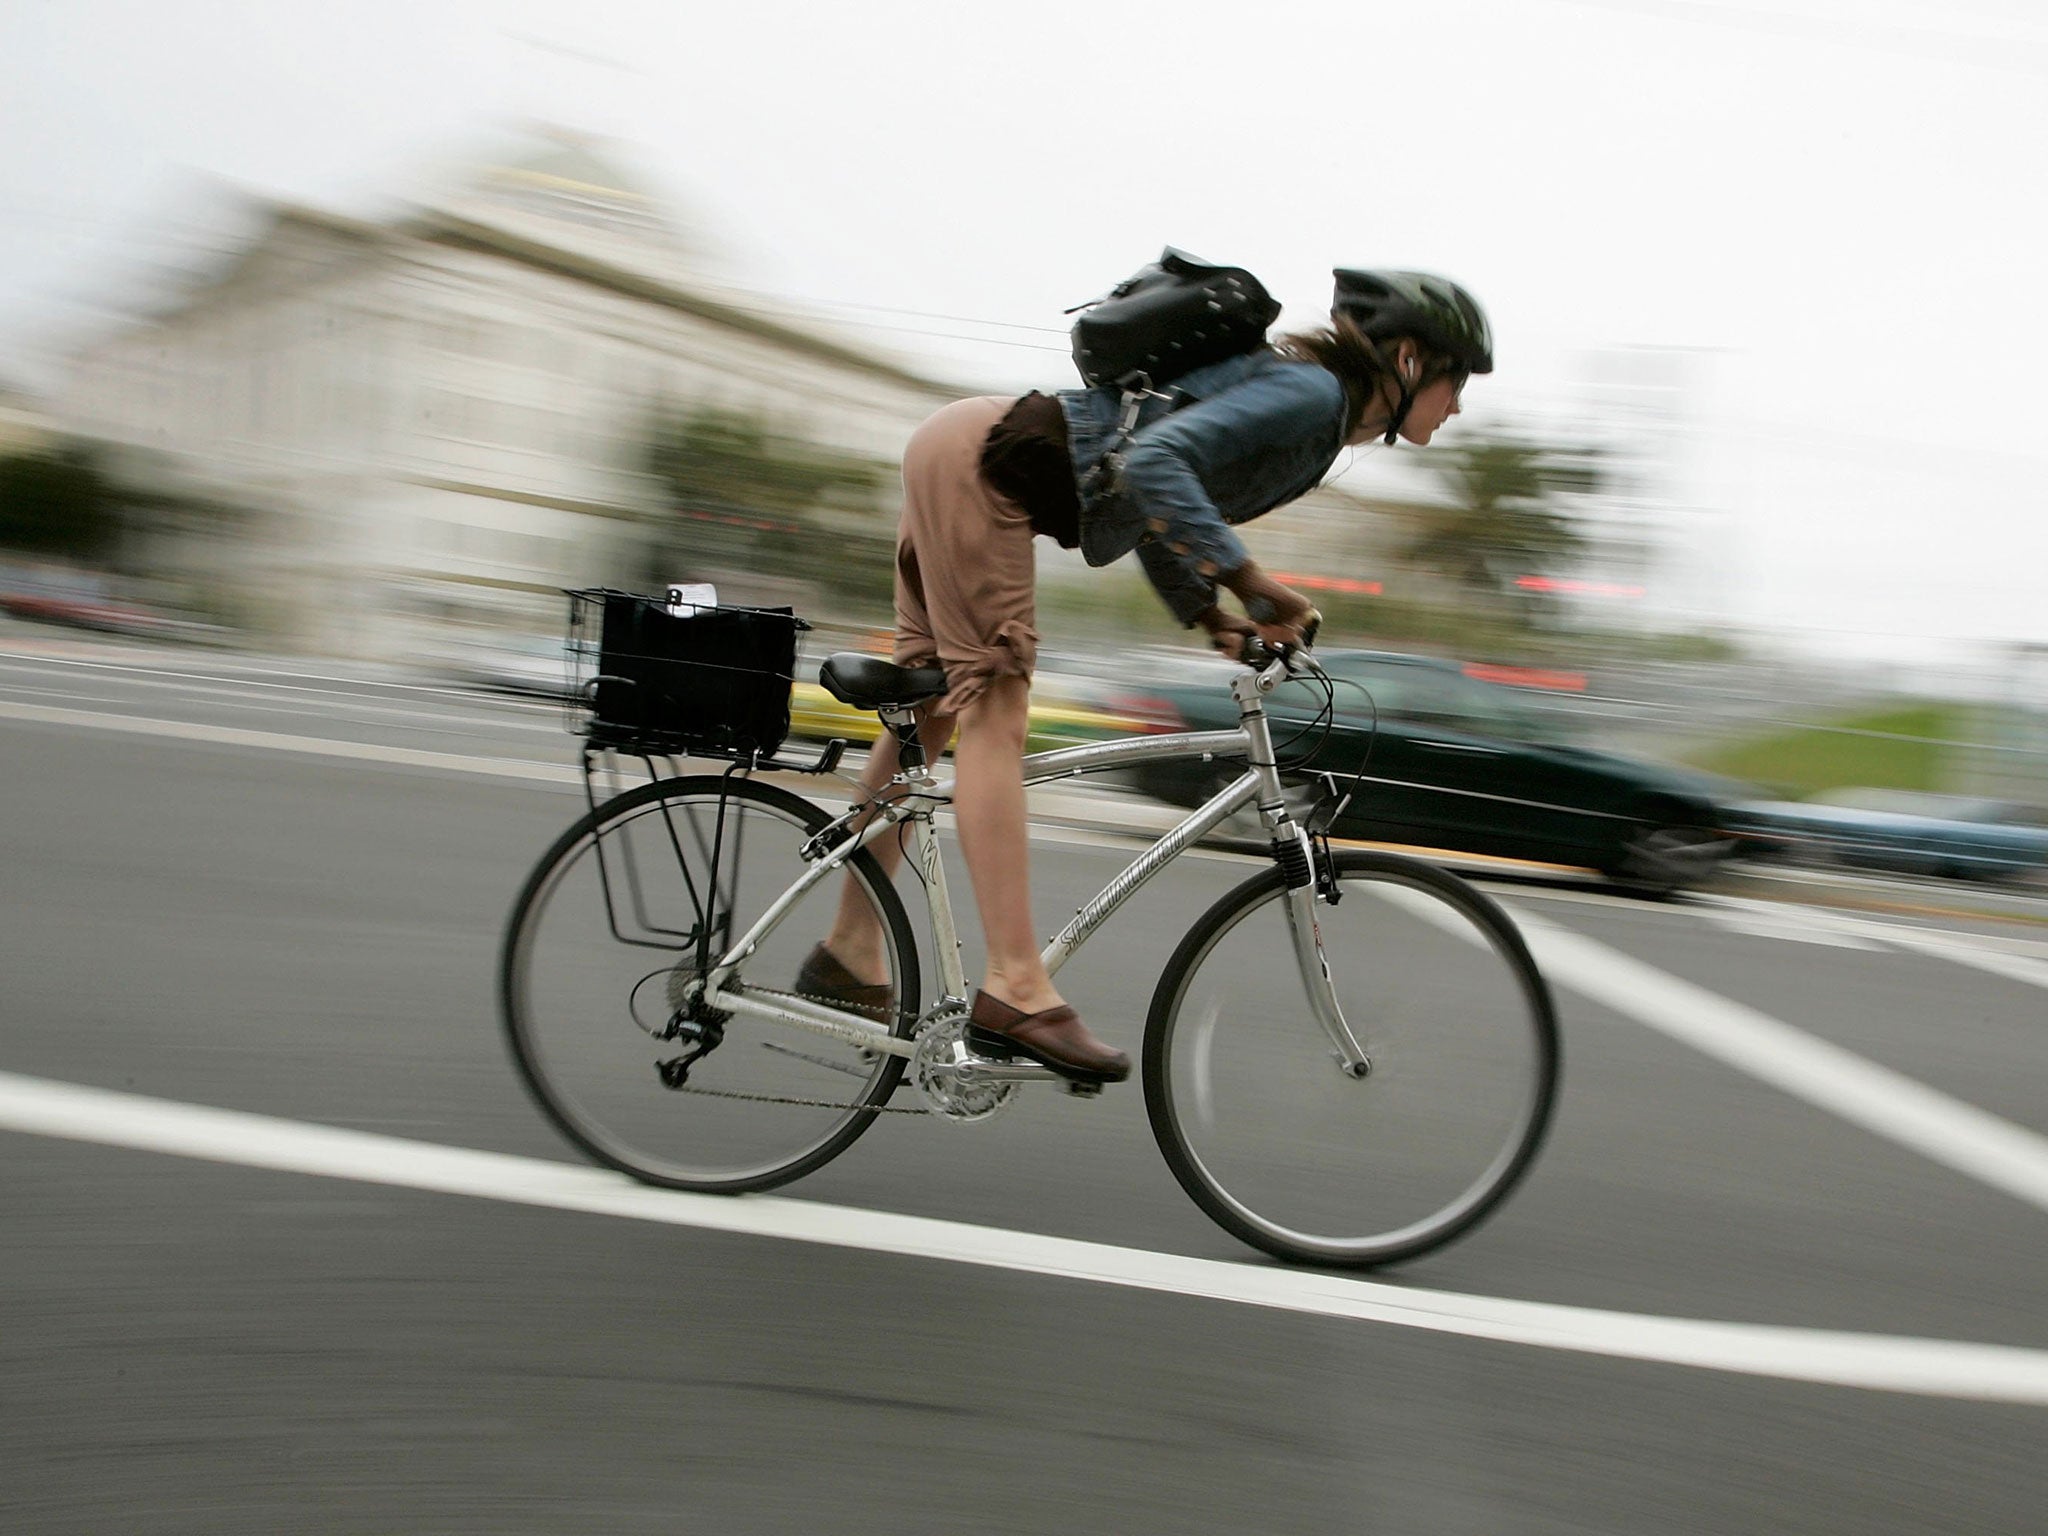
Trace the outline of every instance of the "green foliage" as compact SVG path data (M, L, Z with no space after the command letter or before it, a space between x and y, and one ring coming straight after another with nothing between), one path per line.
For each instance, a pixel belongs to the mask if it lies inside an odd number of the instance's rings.
M84 445L70 444L49 452L0 459L0 547L31 554L97 564L111 558L121 542L124 525L123 498L95 452Z
M1037 589L1037 624L1043 643L1051 648L1070 647L1100 638L1112 637L1134 643L1168 643L1181 631L1134 560L1088 571L1083 576L1067 579L1040 578ZM1192 631L1182 636L1193 642L1201 637Z
M893 479L892 466L880 460L852 455L776 431L758 416L713 406L701 406L660 418L646 443L643 466L659 485L673 519L660 527L642 550L640 578L655 581L685 573L756 572L808 581L830 597L867 611L889 603L894 554L894 527L880 507L881 492Z
M219 500L168 482L161 466L147 457L118 456L101 445L74 441L50 451L0 459L0 547L89 567L118 568L129 566L161 576L159 540L177 540L186 548L203 539L230 537L244 531L254 515L249 507Z
M1426 464L1453 495L1450 506L1412 511L1411 532L1400 552L1409 563L1447 576L1466 592L1492 606L1513 605L1532 618L1539 607L1533 596L1514 587L1518 577L1564 569L1586 552L1587 541L1560 503L1564 497L1594 493L1602 486L1603 474L1597 449L1545 445L1511 434L1495 434L1431 449Z
M1949 743L1959 738L1964 722L1958 705L1923 703L1853 713L1810 725L1780 728L1761 736L1723 744L1692 755L1689 761L1701 769L1761 785L1783 798L1804 798L1830 789L1861 786L1907 790L1943 789Z

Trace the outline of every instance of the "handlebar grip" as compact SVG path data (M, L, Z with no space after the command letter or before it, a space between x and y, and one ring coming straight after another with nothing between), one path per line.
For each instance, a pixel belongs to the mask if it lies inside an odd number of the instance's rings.
M1244 605L1247 617L1257 624L1272 624L1278 622L1279 610L1271 600L1260 596L1255 596L1245 601ZM1310 608L1300 626L1303 631L1305 643L1312 643L1314 635L1322 620L1320 610Z
M1286 660L1297 652L1311 649L1323 618L1319 610L1311 609L1302 626L1303 639L1300 647L1272 645L1256 634L1248 634L1243 637L1241 660L1247 666L1258 669Z

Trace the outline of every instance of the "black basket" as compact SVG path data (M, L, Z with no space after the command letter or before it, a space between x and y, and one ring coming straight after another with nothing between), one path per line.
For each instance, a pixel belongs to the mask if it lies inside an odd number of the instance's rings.
M622 591L589 589L572 592L568 645L580 702L591 712L571 726L596 746L652 756L691 755L746 759L772 757L788 733L798 633L810 627L787 608L699 607L689 614L672 614L662 601Z

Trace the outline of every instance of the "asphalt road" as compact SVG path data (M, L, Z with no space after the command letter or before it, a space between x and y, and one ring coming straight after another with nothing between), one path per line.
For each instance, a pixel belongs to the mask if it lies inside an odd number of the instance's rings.
M2048 1381L2048 929L1962 913L1871 914L1720 896L1645 906L1568 884L1500 884L1560 990L1568 1066L1555 1134L1528 1185L1477 1234L1431 1258L1365 1280L1288 1271L1240 1248L1189 1205L1153 1150L1135 1086L1087 1103L1041 1092L986 1128L894 1116L784 1198L693 1202L580 1170L519 1089L498 1036L490 981L499 925L522 873L580 802L555 712L312 667L0 638L0 927L7 957L0 1003L0 1528L10 1532L194 1531L2016 1532L2040 1529ZM1243 867L1206 855L1134 900L1062 977L1102 1032L1134 1048L1152 979L1181 930ZM1109 880L1130 854L1111 835L1048 826L1033 852L1047 926Z

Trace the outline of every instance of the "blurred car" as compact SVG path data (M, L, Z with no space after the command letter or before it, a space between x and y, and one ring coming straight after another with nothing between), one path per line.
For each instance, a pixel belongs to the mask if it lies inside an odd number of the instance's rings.
M431 666L444 679L463 687L561 700L576 696L569 652L561 635L504 635L447 641L439 648Z
M1564 720L1546 715L1515 690L1476 679L1451 662L1396 653L1327 651L1318 657L1336 683L1327 729L1318 721L1325 705L1320 687L1308 679L1283 683L1266 700L1282 765L1316 774L1334 774L1352 797L1330 830L1343 837L1594 868L1617 883L1644 894L1666 894L1704 881L1736 846L1723 822L1720 787L1703 775L1587 748L1570 742ZM1204 682L1155 682L1127 706L1167 729L1224 730L1237 722L1225 671L1212 668ZM1137 788L1177 805L1198 805L1242 770L1238 764L1169 762L1134 769Z
M48 623L118 635L148 638L199 636L212 628L111 594L104 582L86 575L60 580L43 577L16 577L0 582L0 612L29 622Z
M2034 823L2035 813L2015 803L1980 797L1867 789L1840 792L1811 802L1745 801L1729 806L1729 826L1741 837L1771 840L1783 857L1895 873L1992 880L2038 877L2048 872L2048 828Z

